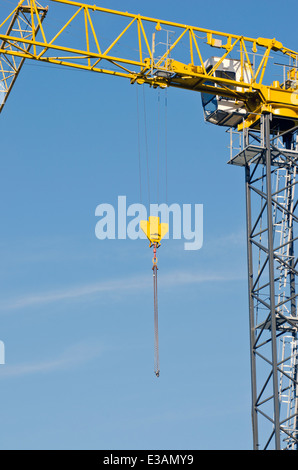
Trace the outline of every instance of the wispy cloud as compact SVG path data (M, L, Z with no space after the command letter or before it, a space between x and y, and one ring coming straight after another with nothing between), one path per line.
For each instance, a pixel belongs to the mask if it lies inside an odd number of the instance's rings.
M130 277L115 279L82 285L69 287L62 290L31 294L15 299L8 300L0 302L0 311L5 312L7 311L21 309L32 306L45 304L67 300L74 300L83 297L93 296L98 294L109 293L130 292L133 290L141 291L148 288L148 275L144 276ZM168 288L178 286L182 286L210 282L224 282L244 280L244 276L238 273L229 274L225 272L219 273L194 272L186 270L187 271L173 271L160 277L160 285Z
M16 377L39 373L47 373L71 368L97 357L103 352L103 348L101 345L89 343L79 343L69 348L65 351L57 358L31 363L16 364L16 365L5 364L0 367L0 378L11 377Z
M241 280L246 279L241 275L237 275L237 273L230 274L226 272L224 273L193 272L191 271L175 271L163 276L161 283L166 287L171 287L177 285L187 285L203 283L214 282L225 282Z
M88 296L101 293L114 292L121 290L130 290L137 287L140 288L144 287L148 279L138 277L138 278L131 277L133 278L104 281L82 285L69 287L62 290L38 293L39 294L31 294L15 299L6 301L0 303L0 310L8 310L24 308L30 306L43 304L60 301L79 298L79 297Z

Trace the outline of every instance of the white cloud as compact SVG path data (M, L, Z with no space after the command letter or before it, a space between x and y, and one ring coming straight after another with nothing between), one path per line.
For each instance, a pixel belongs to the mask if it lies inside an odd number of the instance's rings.
M0 311L4 312L6 311L15 310L37 305L47 304L53 302L57 302L76 299L83 297L110 292L115 293L121 291L122 295L126 292L137 289L138 293L141 290L151 288L151 286L148 282L148 275L144 276L131 277L105 281L83 285L70 287L63 290L46 292L24 296L17 299L9 300L0 303ZM223 273L218 273L194 272L186 270L187 271L174 271L160 276L159 281L161 286L166 287L184 286L194 284L210 282L225 282L243 280L246 278L242 275Z
M40 294L32 294L25 296L13 300L0 303L0 310L8 310L24 308L26 307L54 302L78 298L78 297L94 295L94 294L103 293L136 288L136 284L139 287L145 287L145 283L148 279L137 277L139 278L131 278L125 279L104 281L78 286L69 287L63 290L39 293ZM142 284L144 281L144 286Z
M231 275L227 273L221 274L201 272L181 271L177 271L163 276L161 280L162 284L167 287L178 285L185 285L202 283L211 282L226 282L239 280L243 280L243 276L238 276L235 274Z
M70 368L86 362L100 355L103 351L103 347L97 344L83 343L79 343L69 348L60 356L55 359L48 360L31 363L26 363L14 365L6 364L2 365L0 369L0 378L11 377L15 377L39 373L45 373L68 369Z

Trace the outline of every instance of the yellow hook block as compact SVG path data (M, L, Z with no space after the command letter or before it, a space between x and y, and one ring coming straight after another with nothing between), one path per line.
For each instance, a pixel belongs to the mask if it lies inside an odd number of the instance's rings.
M165 236L169 229L169 227L167 223L160 223L160 221L159 217L155 216L150 216L148 221L144 220L140 221L140 226L143 231L149 240L151 244L156 244L158 248L160 244L160 240Z

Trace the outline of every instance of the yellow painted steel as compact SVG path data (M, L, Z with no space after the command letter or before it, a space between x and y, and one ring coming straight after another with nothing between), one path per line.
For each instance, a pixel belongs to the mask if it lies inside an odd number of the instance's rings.
M13 11L0 25L0 75L3 62L11 56L14 60L28 59L127 78L133 83L141 84L146 83L154 87L176 87L199 92L209 93L243 102L249 114L245 119L244 126L254 125L261 113L270 112L274 115L298 122L297 75L297 68L293 68L288 77L287 86L276 82L269 84L264 83L271 53L280 52L295 65L298 61L298 53L286 47L275 39L246 37L134 14L69 0L50 0L70 7L70 17L50 39L46 33L42 21L45 9L35 0L21 0ZM125 24L108 46L103 46L100 34L95 25L98 15L108 15L112 18L122 18ZM152 27L157 35L168 28L174 28L177 34L175 41L167 47L164 53L156 58L154 36L151 44ZM215 73L232 52L241 65L241 78L237 81L227 77L215 76ZM14 29L7 29L11 18L22 11L30 14L32 30L31 35L21 31L17 34ZM68 47L65 42L65 34L76 21L81 21L81 27L84 32L82 44L78 47ZM120 46L124 37L133 32L135 36L135 47L122 54L116 53L116 46ZM215 50L219 60L210 70L206 70L203 50L205 46ZM184 61L178 59L181 42L188 60ZM250 79L246 82L244 77L249 75ZM39 39L35 35L40 30ZM245 74L243 70L248 70L250 74Z
M156 216L150 216L148 221L144 220L140 221L140 226L143 231L149 240L150 242L150 246L156 244L157 247L160 246L160 242L162 238L166 235L169 229L169 227L167 223L160 223L160 218Z
M34 41L38 32L42 29L41 25L47 14L48 8L44 8L35 2L32 8L17 6L0 27L6 27L6 37L10 38L12 34L18 37L18 41L13 42L9 40L0 39L0 51L5 51L5 53L0 53L0 112L1 112L11 91L17 77L24 63L26 56L34 58L34 54L32 54L32 44L28 43L22 43L23 39ZM21 54L15 55L9 53L18 50ZM34 21L34 14L38 16L37 21Z

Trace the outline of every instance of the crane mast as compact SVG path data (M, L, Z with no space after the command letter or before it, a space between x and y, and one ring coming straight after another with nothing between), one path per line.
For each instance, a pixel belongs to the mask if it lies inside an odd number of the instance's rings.
M261 118L260 130L248 129L241 133L241 149L233 150L232 144L229 164L244 167L245 173L249 297L250 344L252 388L252 414L254 449L286 449L297 450L298 429L297 424L298 401L297 376L297 329L298 325L296 284L297 266L297 214L297 197L296 182L298 153L295 142L285 147L282 136L272 136L270 129L272 118L271 114L264 114ZM236 142L231 135L231 142ZM235 135L235 131L229 130Z
M243 167L245 178L251 374L253 449L298 450L298 328L296 283L297 267L297 211L298 119L298 54L275 39L245 37L109 9L68 0L51 0L69 7L69 19L55 32L45 30L43 23L48 11L35 0L21 0L9 16L0 23L0 112L26 59L124 78L137 85L146 84L155 88L173 87L201 93L205 121L227 127L230 134L230 165ZM284 75L282 80L265 84L273 69L272 56L280 60L287 59L282 64ZM73 25L79 23L84 33L81 38L70 41L66 34ZM164 46L159 36L171 29L176 38ZM111 20L109 30L112 40L104 41L102 32ZM130 49L123 47L126 38L135 45ZM240 148L234 146L235 138L240 139Z

